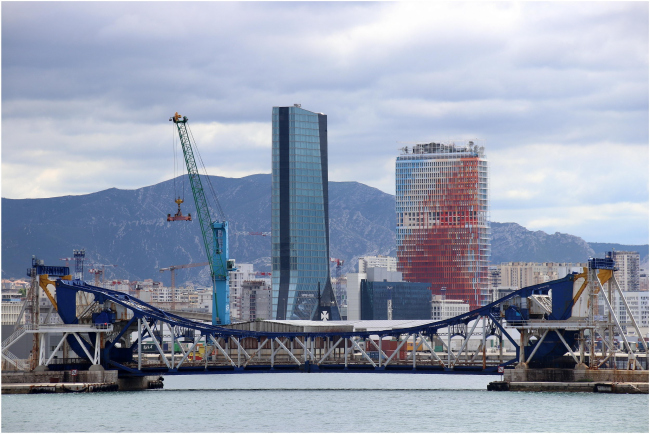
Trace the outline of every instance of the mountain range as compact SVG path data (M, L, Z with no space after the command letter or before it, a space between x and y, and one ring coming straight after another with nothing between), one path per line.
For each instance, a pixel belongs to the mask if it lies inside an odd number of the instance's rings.
M86 268L105 264L106 278L140 280L149 278L170 284L169 272L160 273L159 268L207 261L198 221L166 222L167 214L174 214L177 209L174 199L178 196L183 197L182 211L197 216L188 179L181 177L134 190L110 189L90 194L37 199L2 199L2 278L22 278L34 254L48 265L63 265L61 258L72 256L72 249L86 249ZM395 255L395 196L357 182L329 182L330 215L330 256L344 260L342 273L355 271L358 257L365 255ZM205 191L211 191L210 184L218 194L219 203L230 223L230 256L240 263L253 263L257 271L271 271L271 238L261 233L271 232L271 174L259 174L241 178L207 177L204 181ZM543 262L584 262L590 256L602 256L610 249L639 251L642 263L648 262L648 245L636 246L587 242L574 235L529 230L515 223L492 223L492 263L516 261ZM189 281L202 284L209 283L209 270L205 267L176 270L177 285ZM215 218L217 206L213 204L210 215Z

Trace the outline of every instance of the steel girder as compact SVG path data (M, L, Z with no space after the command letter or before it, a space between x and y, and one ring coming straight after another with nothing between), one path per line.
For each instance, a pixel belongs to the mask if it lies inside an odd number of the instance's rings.
M443 370L449 373L459 369L480 368L481 373L496 373L496 364L481 360L479 364L474 361L480 349L485 353L485 338L489 336L505 336L517 348L517 358L508 361L498 360L500 365L513 364L519 357L519 346L500 323L504 320L497 314L500 304L514 297L524 297L533 293L550 289L550 285L539 285L522 289L486 306L447 320L427 323L414 327L376 331L303 333L258 332L234 329L197 322L169 313L121 292L95 287L78 280L70 281L58 280L57 285L57 297L67 291L84 292L90 306L97 306L109 302L125 308L128 313L127 318L117 323L113 338L102 353L103 365L117 367L125 375L181 374L226 371L236 372L287 369L308 371L337 369L344 370L363 369L375 371L394 370L426 371ZM447 344L447 361L434 351L434 339L446 334L449 340L454 336L463 336L462 348L455 355ZM130 337L133 333L137 335L130 347L133 353L137 352L137 361L112 359L111 352L121 338ZM469 339L483 317L488 321L482 329L483 340L480 348L463 358L461 353L467 349ZM158 361L148 360L141 349L146 338L153 342ZM390 354L382 346L383 336L399 339L398 347ZM205 357L199 362L189 355L202 344ZM412 346L405 360L398 355L410 339ZM191 346L175 345L188 337L190 330ZM67 303L59 301L61 310L65 311ZM74 321L79 319L67 317L63 320ZM165 349L163 343L169 342L169 348ZM379 337L377 344L371 336Z

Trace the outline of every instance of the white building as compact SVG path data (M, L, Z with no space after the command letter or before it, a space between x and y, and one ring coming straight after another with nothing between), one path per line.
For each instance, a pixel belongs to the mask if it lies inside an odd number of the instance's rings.
M639 252L629 251L613 251L613 258L618 269L615 273L615 276L620 286L622 291L639 291L640 287L639 283L640 273L640 257Z
M441 321L469 312L469 304L462 301L463 300L444 299L443 296L435 295L432 300L432 319L435 321Z
M4 301L3 299L1 306L1 313L2 325L14 325L16 322L23 305L23 302L19 301ZM20 324L24 324L24 316Z
M498 265L494 271L494 275L498 275L498 286L505 288L516 288L518 289L563 278L567 275L576 272L581 273L587 265L586 263L559 263L547 262L543 263L525 262L509 262ZM496 276L493 282L493 288L496 280Z
M253 264L243 263L236 263L236 271L229 272L230 307L230 314L232 318L241 319L243 314L242 309L242 288L245 281L251 281L256 280L256 273L253 268Z
M645 291L624 291L623 294L632 313L632 315L638 326L646 328L649 327L648 315L649 309L649 293ZM634 331L631 320L627 314L627 311L624 304L619 294L615 291L613 307L622 326L627 324L627 332Z
M212 289L210 288L200 288L196 290L198 309L207 309L207 311L212 312L212 302L213 304Z
M378 268L384 268L388 271L397 271L397 258L387 256L379 255L377 256L365 256L359 258L359 268L358 266L359 273L366 273L367 269L371 267Z

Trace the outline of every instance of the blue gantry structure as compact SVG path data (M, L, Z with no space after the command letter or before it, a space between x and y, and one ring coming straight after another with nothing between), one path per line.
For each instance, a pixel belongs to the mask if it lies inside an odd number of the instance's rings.
M620 291L613 274L613 260L591 260L583 273L571 274L562 279L523 288L489 304L464 314L441 321L386 322L369 324L340 321L262 321L221 326L195 321L161 309L125 293L94 286L68 275L67 270L39 270L59 273L57 278L39 276L40 285L48 292L55 292L55 302L62 324L26 324L3 343L3 359L15 337L27 333L59 333L61 338L55 350L49 353L43 344L39 349L38 364L54 369L86 369L93 365L118 371L121 377L165 375L265 372L390 372L466 374L493 374L515 365L536 368L584 365L594 368L614 365L617 351L627 352L636 367L644 369L637 351L644 353L647 366L647 343L641 338L638 349L628 341L610 301L615 290ZM72 361L53 359L54 353L65 343L80 357ZM515 349L515 356L508 358L503 349L506 338ZM486 341L493 335L500 344L488 353ZM608 308L607 315L598 315L598 296ZM481 342L470 350L470 337ZM623 339L619 346L615 346L615 339Z

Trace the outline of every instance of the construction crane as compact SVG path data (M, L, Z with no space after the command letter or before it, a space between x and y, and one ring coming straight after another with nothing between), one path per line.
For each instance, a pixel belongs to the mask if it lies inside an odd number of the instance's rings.
M104 271L100 269L90 268L89 267L88 271L90 274L94 274L94 284L95 286L99 286L100 282L99 280L101 275L102 276L103 276L103 272ZM103 277L102 277L102 279L103 281Z
M159 270L160 272L169 271L171 272L171 288L175 290L175 270L189 268L205 266L209 265L209 262L204 262L200 263L194 263L182 265L178 265L162 268Z
M174 122L179 136L193 195L195 202L206 253L210 268L213 287L213 298L212 321L213 325L222 324L230 324L229 277L229 271L234 271L234 261L229 261L228 240L228 224L215 195L215 201L221 220L212 220L194 155L194 150L190 138L190 133L187 125L188 117L180 116L177 112L169 120Z
M271 236L271 232L252 232L238 231L233 233L236 235L241 235L260 236Z
M101 276L101 283L103 284L105 280L105 267L118 267L114 264L92 264L92 263L88 265L91 267L88 272L95 275L95 279L94 280L95 286L99 286L99 276Z
M166 271L170 271L171 275L172 304L171 311L175 311L176 294L175 275L175 270L189 268L205 266L209 265L209 262L204 262L200 263L194 263L190 264L178 265L162 268L158 271L162 272Z

